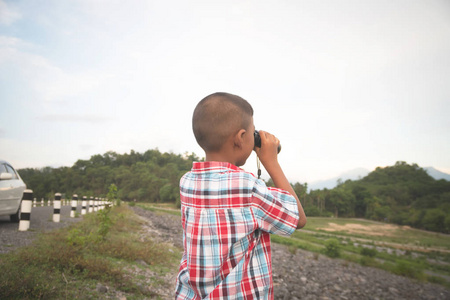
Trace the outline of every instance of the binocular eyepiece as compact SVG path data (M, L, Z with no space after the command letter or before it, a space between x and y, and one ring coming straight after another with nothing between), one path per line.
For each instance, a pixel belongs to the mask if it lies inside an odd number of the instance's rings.
M261 148L261 138L258 130L255 130L254 135L254 141L255 147ZM278 147L278 153L280 153L281 149L281 144L279 144Z

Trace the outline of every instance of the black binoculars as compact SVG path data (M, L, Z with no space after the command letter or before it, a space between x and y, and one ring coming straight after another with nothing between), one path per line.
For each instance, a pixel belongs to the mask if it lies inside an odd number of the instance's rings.
M255 147L261 148L261 138L258 130L255 130L254 135L254 141ZM281 144L279 144L278 147L278 153L280 153L281 149Z

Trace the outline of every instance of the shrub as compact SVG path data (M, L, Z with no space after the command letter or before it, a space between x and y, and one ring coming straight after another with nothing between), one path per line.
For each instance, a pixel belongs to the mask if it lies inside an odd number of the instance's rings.
M105 208L97 212L98 228L97 232L102 240L105 240L106 236L108 233L113 223L110 217L111 206L106 204Z
M360 253L360 254L367 257L375 257L377 254L378 253L376 249L372 248L368 248L365 247L361 248Z
M119 206L121 205L121 201L118 197L118 190L116 185L115 184L111 184L109 187L109 191L108 192L107 197L110 202L116 204L114 205Z
M338 240L333 238L325 241L325 247L324 251L325 255L329 256L330 257L335 258L340 256L340 244Z
M306 206L304 210L306 215L309 216L321 216L321 213L319 209L315 206Z

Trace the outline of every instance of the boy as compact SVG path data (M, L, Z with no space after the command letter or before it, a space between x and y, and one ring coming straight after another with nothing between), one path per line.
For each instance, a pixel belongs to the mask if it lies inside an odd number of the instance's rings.
M306 218L299 200L285 176L277 160L277 148L280 141L273 135L260 130L261 148L254 147L254 138L253 109L247 101L238 96L226 93L216 93L206 97L198 103L193 115L193 130L197 141L206 154L205 162L194 162L192 170L184 175L180 181L180 189L184 250L176 285L176 299L273 299L273 292L270 238L269 233L289 235L306 224ZM243 165L254 149L277 188L269 188L253 175L244 171L238 167Z

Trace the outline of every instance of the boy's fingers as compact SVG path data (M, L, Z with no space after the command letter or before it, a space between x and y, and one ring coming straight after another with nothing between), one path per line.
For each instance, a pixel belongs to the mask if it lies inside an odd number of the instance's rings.
M266 141L271 141L277 144L277 147L280 143L280 142L278 138L274 135L269 133L269 132L264 131L260 131L261 140L265 142Z
M270 140L272 136L273 138L274 136L268 132L264 131L260 131L261 139L264 140Z

